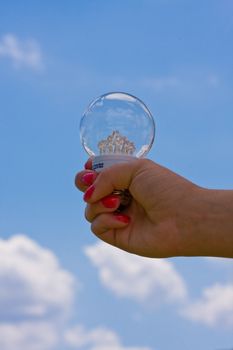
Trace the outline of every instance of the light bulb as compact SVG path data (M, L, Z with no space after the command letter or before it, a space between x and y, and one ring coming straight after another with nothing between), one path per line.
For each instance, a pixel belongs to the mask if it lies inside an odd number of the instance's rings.
M149 151L153 144L155 132L155 124L151 113L144 103L136 97L126 93L120 92L110 92L99 97L90 103L81 119L80 126L80 134L81 142L88 155L93 158L93 170L99 171L116 163L127 162L133 159L144 157Z

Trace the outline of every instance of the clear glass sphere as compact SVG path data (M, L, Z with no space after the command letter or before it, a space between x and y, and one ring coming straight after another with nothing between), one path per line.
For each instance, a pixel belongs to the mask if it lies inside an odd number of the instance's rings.
M90 156L97 156L103 154L108 154L127 155L140 158L146 155L150 149L153 143L155 134L155 124L152 115L144 103L137 98L129 94L121 92L113 92L102 95L90 103L81 120L80 125L80 136L83 147Z

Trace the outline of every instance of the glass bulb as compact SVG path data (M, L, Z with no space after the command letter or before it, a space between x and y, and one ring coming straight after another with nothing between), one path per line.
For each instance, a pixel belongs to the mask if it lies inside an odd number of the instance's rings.
M93 169L99 171L104 168L118 162L125 162L135 158L140 158L145 156L148 152L153 144L155 132L155 124L152 115L144 103L136 97L126 93L120 92L112 92L103 95L94 100L87 108L80 122L80 136L82 144L87 153L93 158Z

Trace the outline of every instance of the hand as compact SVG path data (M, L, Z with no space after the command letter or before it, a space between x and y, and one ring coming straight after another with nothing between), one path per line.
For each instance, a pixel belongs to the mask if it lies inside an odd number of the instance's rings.
M108 243L129 252L148 257L166 257L184 255L194 255L198 245L196 238L189 230L189 213L199 212L198 203L200 188L189 181L167 169L149 160L141 159L127 163L114 165L104 170L99 174L91 170L91 159L87 163L86 170L79 172L76 177L76 185L81 191L85 192L84 199L87 203L85 214L86 218L91 224L91 229L99 238ZM111 194L115 189L120 190L128 189L132 197L131 205L121 213L115 213L120 204L120 198Z

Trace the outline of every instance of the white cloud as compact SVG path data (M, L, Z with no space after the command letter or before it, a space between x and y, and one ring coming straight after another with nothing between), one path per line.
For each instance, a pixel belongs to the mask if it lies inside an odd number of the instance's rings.
M137 301L145 301L149 299L156 303L160 302L183 301L186 297L187 292L185 283L182 278L175 269L172 263L167 260L145 258L130 254L110 246L102 242L98 242L96 245L85 247L85 253L99 270L99 275L102 283L120 297L129 297Z
M16 324L10 323L0 324L0 349L5 350L17 350L21 349L26 350L49 350L54 348L58 343L58 332L56 328L51 323L39 322L21 322Z
M64 329L69 318L74 297L75 287L75 281L73 276L67 271L61 268L55 255L50 251L42 247L24 235L17 235L7 240L0 240L0 334L0 349L9 350L53 350L61 337L60 330Z
M65 340L67 344L72 348L76 349L89 350L147 350L151 349L147 347L131 347L126 346L126 347L122 345L119 338L117 334L108 328L100 327L91 330L87 330L82 326L78 325L66 331L65 336Z
M208 326L215 327L219 326L229 328L227 327L233 328L233 284L227 284L223 285L219 284L214 285L204 289L202 297L198 300L187 305L182 312L182 315L187 318L194 321L199 322Z
M29 67L36 70L41 69L43 65L42 62L42 55L41 50L38 44L35 40L29 39L31 40L22 40L18 39L15 35L11 34L4 34L0 40L0 58L10 59L15 67L20 67L24 66Z
M64 318L69 312L73 302L74 286L74 279L72 275L60 267L55 255L51 251L44 249L24 235L17 235L7 240L0 240L0 283L1 287L0 292L0 321L8 319L33 318L37 319L44 318Z
M73 276L62 268L53 252L42 247L31 239L24 235L16 235L6 240L0 239L0 348L6 350L54 350L61 346L65 349L108 350L152 350L146 347L123 346L119 337L114 331L103 327L87 330L81 325L68 328L70 312L73 305L75 288L75 281Z

